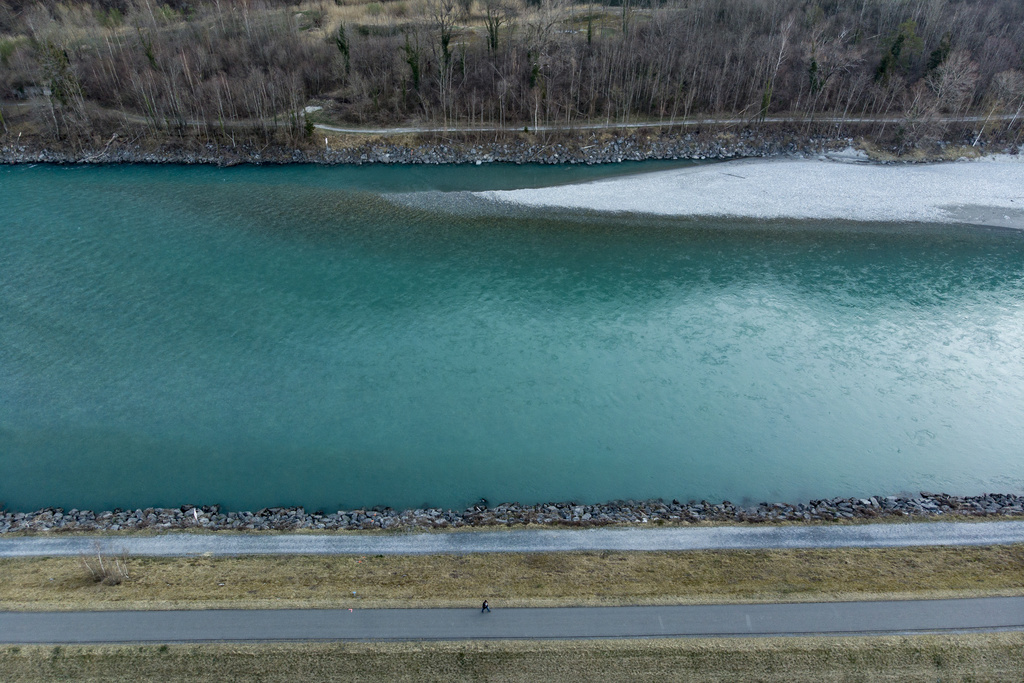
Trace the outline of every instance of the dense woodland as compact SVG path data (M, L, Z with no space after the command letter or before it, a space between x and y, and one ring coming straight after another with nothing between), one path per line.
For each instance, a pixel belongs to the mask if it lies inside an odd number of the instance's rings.
M653 120L731 116L755 122L766 117L902 117L912 131L973 114L1003 125L1024 107L1024 1L1010 0L610 0L605 3L562 0L393 0L367 3L345 0L295 4L273 0L67 0L0 0L0 135L13 135L14 113L55 139L94 134L128 122L154 132L218 137L240 127L268 137L286 134L298 140L311 132L302 109L312 103L323 106L320 120L372 124L424 121L456 127L493 124L519 128L554 123Z

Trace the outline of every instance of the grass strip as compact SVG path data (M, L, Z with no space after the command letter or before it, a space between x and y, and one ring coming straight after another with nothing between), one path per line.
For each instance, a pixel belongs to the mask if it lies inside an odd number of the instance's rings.
M453 555L301 556L268 556L161 558L127 558L128 577L117 586L97 582L79 558L29 558L0 560L0 610L78 610L205 608L369 608L466 606L487 597L495 607L528 606L617 605L805 601L1024 594L1024 545L994 546L736 551L509 553Z
M53 646L0 647L0 678L11 683L54 681L287 681L316 680L405 681L641 681L890 681L982 680L987 681L1019 681L1024 667L1024 633L984 633L953 635L823 638L606 640L533 642L516 641L413 643L310 643L251 645Z

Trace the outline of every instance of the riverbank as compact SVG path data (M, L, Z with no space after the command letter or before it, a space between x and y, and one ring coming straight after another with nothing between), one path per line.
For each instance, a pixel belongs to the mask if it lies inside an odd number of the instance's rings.
M403 531L452 528L536 525L554 527L590 527L637 524L649 525L709 523L752 524L787 522L845 522L883 519L1024 517L1024 494L985 494L977 496L957 496L923 492L918 496L880 496L813 500L806 503L762 503L746 507L726 501L719 503L651 500L643 501L616 501L602 504L582 505L569 502L529 505L506 503L491 507L483 504L460 511L440 508L396 510L387 507L311 513L300 507L274 507L254 511L223 511L219 505L105 511L101 512L48 508L30 512L0 512L0 534L13 533L117 531L188 529L265 531L310 530L384 530Z
M61 145L30 139L0 142L0 164L115 164L128 163L233 166L241 164L480 164L484 163L593 164L651 160L692 160L811 156L840 151L853 145L864 150L876 161L942 161L967 155L1009 153L1016 147L1002 138L972 140L973 132L965 129L963 137L937 142L896 155L895 147L873 136L866 139L856 125L848 126L843 135L836 135L832 126L813 133L805 128L777 124L754 127L709 125L695 130L669 126L625 131L612 129L604 130L539 132L474 132L470 130L435 133L390 135L372 134L341 134L319 130L299 146L203 143L193 140L155 140L122 133L91 144Z
M588 164L661 159L721 159L747 157L766 157L790 154L813 154L850 145L849 138L814 138L783 132L756 132L748 130L738 134L635 132L624 134L597 132L576 135L558 134L510 134L494 135L465 133L389 136L318 133L318 144L295 148L279 146L196 144L136 144L116 138L100 148L65 149L29 143L0 146L0 164L46 163L73 164L145 163L162 164L204 164L222 166L245 164L458 164L491 163Z

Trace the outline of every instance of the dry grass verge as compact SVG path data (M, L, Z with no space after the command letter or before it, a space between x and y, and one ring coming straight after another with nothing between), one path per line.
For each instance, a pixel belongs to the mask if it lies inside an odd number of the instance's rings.
M976 159L982 156L982 151L977 147L963 144L957 145L922 147L914 147L899 154L884 146L866 139L860 139L856 145L865 152L871 160L879 162L922 162L953 161L961 159Z
M544 606L803 601L1024 594L1024 545L1010 546L761 551L510 553L410 556L271 556L167 558L128 558L125 579L118 585L98 584L75 557L0 560L0 610L44 610L206 608L393 607L462 606L486 597L496 606Z
M971 635L768 639L717 639L535 642L401 643L372 644L346 643L323 644L18 647L0 647L0 678L11 683L34 681L275 681L330 680L388 681L609 681L873 681L1019 681L1024 667L1024 633L969 634Z

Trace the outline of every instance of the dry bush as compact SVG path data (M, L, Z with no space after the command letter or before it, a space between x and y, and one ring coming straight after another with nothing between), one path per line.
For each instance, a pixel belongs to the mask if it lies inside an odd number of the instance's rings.
M81 555L80 560L82 566L94 582L109 586L119 585L130 578L128 567L128 552L123 550L120 556L105 555L97 545L93 555Z

